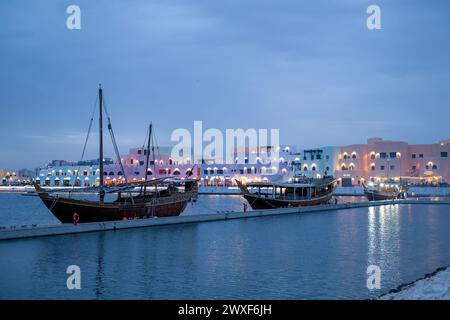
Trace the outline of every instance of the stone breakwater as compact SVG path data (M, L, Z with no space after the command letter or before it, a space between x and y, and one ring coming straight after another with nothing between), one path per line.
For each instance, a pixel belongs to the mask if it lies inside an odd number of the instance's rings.
M382 300L450 300L450 265L448 266L439 268L433 272L425 275L424 277L410 283L401 285L395 289L391 290L390 292L379 297Z

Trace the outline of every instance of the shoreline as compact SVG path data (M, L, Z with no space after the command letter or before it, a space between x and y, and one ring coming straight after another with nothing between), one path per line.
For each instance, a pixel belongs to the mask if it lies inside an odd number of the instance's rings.
M399 285L397 288L391 290L387 293L382 295L377 298L379 300L450 300L450 265L441 267L430 273L426 274L422 277L412 282Z

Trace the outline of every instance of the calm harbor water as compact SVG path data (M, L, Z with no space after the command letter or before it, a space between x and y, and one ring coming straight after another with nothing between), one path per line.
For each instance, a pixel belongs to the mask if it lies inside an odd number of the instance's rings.
M181 225L7 241L0 242L0 299L22 298L43 299L217 299L364 299L377 296L403 283L411 281L450 262L450 206L438 205L386 205L386 206L293 215ZM52 224L57 222L36 197L27 197L16 194L0 194L0 225ZM238 196L200 196L198 203L188 205L185 215L227 210L242 211L242 199ZM371 263L381 267L381 290L369 291L366 286L366 269ZM66 268L70 265L80 265L82 290L68 290Z

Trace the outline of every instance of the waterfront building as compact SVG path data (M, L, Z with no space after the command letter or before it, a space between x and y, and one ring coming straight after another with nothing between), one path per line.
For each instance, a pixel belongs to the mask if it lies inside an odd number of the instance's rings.
M296 150L296 147L291 145L281 145L275 150L275 146L263 146L255 148L234 148L233 152L234 156L234 163L230 164L223 161L220 164L215 161L205 161L201 166L201 172L200 181L201 185L210 186L236 186L235 179L245 182L261 182L287 180L292 168L291 167L292 160L299 155Z
M405 142L397 141L384 140L380 138L369 138L366 144L358 144L340 147L340 151L334 169L334 175L339 179L342 186L360 185L365 181L382 181L389 178L397 180L403 179L415 184L427 183L435 184L445 182L450 182L450 162L449 158L450 148L450 141L448 140L433 144L429 144L411 145Z
M330 146L320 148L299 150L295 145L280 145L276 158L271 152L273 147L269 146L256 148L237 148L233 151L235 156L234 163L211 159L200 159L194 164L188 156L176 162L170 157L171 147L158 148L154 155L150 156L147 175L149 179L175 176L181 178L190 177L199 179L201 186L236 186L234 179L238 179L244 182L261 182L287 180L293 171L293 163L298 164L304 175L311 177L322 177L326 175L334 175L342 186L357 186L366 181L379 181L387 179L405 179L414 184L450 182L450 139L433 144L411 145L405 142L385 140L378 138L370 138L366 143L338 147ZM49 164L38 173L37 181L43 186L95 186L99 181L98 160L91 160L76 163L59 160ZM125 182L125 177L130 181L141 181L145 179L146 153L145 148L132 148L127 155L121 156L121 164L105 158L104 175L105 184L119 184Z
M305 176L317 178L323 177L325 175L333 175L333 171L338 158L340 152L340 148L338 147L327 146L327 147L318 148L314 149L305 149L300 152L294 159L299 166Z
M4 169L0 169L0 185L6 186L7 185L24 185L29 183L31 179L31 178L35 176L35 174L33 171L25 169L13 170Z

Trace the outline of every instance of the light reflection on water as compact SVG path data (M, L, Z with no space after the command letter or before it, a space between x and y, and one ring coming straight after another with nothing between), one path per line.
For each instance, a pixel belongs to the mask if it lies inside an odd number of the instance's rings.
M250 219L105 232L0 242L0 298L103 299L111 298L128 299L177 299L225 298L236 299L300 299L317 298L340 299L353 298L362 299L379 295L402 283L411 281L450 262L450 217L447 206L419 205L386 205L386 206ZM35 197L20 197L7 199L20 201L13 216L7 215L12 205L1 202L0 219L21 222L45 216L47 212L36 210ZM242 199L237 196L205 196L200 199L204 208L232 211L241 209ZM69 291L66 287L66 267L71 264L78 264L82 271L82 291ZM382 272L382 289L370 292L366 287L366 269L369 264L380 265ZM200 211L195 203L186 214L194 214Z

